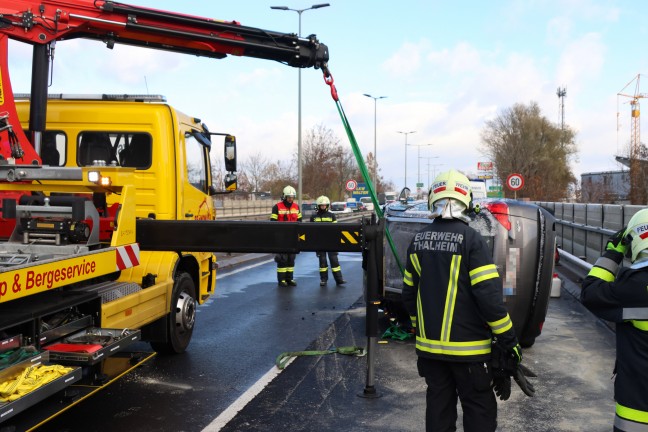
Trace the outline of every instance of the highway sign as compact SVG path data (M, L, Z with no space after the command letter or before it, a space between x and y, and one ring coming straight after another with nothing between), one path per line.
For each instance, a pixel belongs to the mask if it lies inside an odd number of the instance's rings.
M351 179L346 181L345 187L347 191L351 191L355 190L357 186L357 182L355 180Z
M512 173L507 177L506 182L507 187L512 191L516 191L521 189L524 185L524 180L521 174L516 173Z

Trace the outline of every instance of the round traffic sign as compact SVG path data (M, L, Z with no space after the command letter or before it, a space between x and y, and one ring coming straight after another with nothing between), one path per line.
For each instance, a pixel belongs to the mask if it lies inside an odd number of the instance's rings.
M510 190L515 191L520 190L524 185L524 179L521 174L516 173L512 173L507 177L506 182L507 186Z
M345 187L347 191L352 191L356 189L357 187L357 183L356 181L351 179L352 180L347 180Z

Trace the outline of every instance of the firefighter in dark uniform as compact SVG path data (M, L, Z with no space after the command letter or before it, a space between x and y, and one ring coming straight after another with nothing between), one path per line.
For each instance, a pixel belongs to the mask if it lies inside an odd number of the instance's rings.
M311 216L310 221L313 222L320 222L337 223L337 219L335 214L329 211L330 201L328 197L324 196L321 196L316 199L317 212ZM331 271L337 285L341 285L346 283L342 275L337 252L328 252L328 256L331 266ZM320 286L326 286L328 279L328 273L327 252L321 251L316 253L319 260Z
M605 251L592 268L582 285L581 302L600 318L616 323L616 355L614 395L616 403L614 425L614 431L637 432L648 432L648 236L648 209L643 209L636 213L629 222L627 228L618 232L608 240ZM631 261L631 266L619 268L625 254Z
M271 217L271 221L290 222L302 222L302 215L298 205L294 200L296 196L296 190L291 186L286 186L283 190L282 201L274 205L272 210ZM278 285L282 287L292 286L296 286L297 284L293 277L296 254L291 254L276 254L275 259L277 266L277 273Z
M458 397L462 404L464 432L484 432L495 431L497 426L497 404L492 385L502 400L510 396L510 377L513 373L508 374L508 393L502 396L501 381L493 382L493 373L490 361L493 338L497 339L498 349L513 361L515 369L523 357L510 318L503 302L502 282L485 241L478 232L468 226L469 212L473 211L470 182L467 177L454 169L437 175L429 191L428 204L434 221L415 235L408 249L402 296L404 304L416 329L416 346L418 372L426 381L426 431L456 431ZM525 382L527 395L531 395L532 385Z

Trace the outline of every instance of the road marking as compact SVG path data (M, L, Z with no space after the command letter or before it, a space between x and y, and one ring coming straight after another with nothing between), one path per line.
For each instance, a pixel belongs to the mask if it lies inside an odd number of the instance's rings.
M218 271L217 273L217 280L221 279L225 277L233 275L237 273L251 269L268 263L274 261L274 259L268 259L268 260L249 265L244 265L243 267L233 270L230 271L226 270L220 270L227 273L221 275Z
M275 366L274 366L267 372L255 383L235 401L227 408L207 426L201 432L218 432L232 420L236 415L240 411L251 401L271 382L283 371ZM293 357L288 360L285 367L289 365L294 361L296 357Z

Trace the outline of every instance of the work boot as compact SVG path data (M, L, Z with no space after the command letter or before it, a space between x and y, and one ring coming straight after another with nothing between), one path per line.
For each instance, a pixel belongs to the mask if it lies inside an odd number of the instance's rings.
M292 286L297 286L297 282L294 280L291 279L287 281L287 285Z
M287 287L288 285L288 283L286 281L282 280L278 282L278 286L281 287Z
M340 276L335 278L337 286L338 285L342 285L346 283L346 279L345 281L341 275Z
M325 279L321 279L320 284L320 286L326 286L327 284L327 280Z

